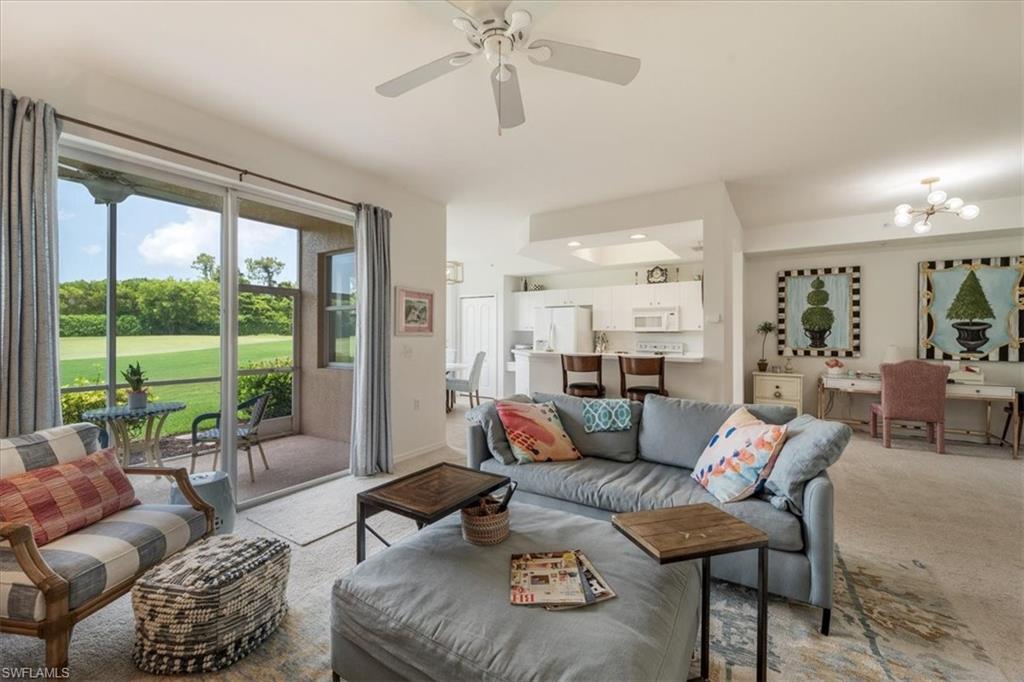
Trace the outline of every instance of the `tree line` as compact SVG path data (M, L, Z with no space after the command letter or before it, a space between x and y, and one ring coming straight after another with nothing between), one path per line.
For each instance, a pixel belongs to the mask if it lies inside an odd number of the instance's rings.
M120 335L153 335L176 334L214 335L219 333L220 313L219 266L210 254L199 254L192 266L199 275L199 279L189 280L170 277L160 279L136 278L117 281L117 330ZM75 280L59 284L60 316L60 334L65 337L105 335L106 280ZM244 293L239 294L239 333L243 335L260 334L290 334L292 330L292 303L290 298ZM246 276L240 275L240 282L290 287L292 283L276 281L285 264L272 256L258 259L246 259Z

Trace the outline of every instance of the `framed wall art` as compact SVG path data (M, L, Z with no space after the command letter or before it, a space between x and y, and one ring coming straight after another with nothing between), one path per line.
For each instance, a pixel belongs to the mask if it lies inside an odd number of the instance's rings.
M780 356L788 350L796 356L844 357L859 357L861 348L861 277L860 266L839 266L827 268L808 268L782 271L778 272L777 309L777 325L778 351Z
M434 306L434 292L399 286L395 286L395 335L413 335L428 336L433 334Z
M1022 334L1024 327L1024 256L1003 256L997 257L954 260L923 261L919 263L919 284L918 357L925 359L1019 362L1024 361Z

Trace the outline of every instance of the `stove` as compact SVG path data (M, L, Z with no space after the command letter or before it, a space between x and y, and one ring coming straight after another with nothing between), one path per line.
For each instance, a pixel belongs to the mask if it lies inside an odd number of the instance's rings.
M654 355L658 356L667 355L683 355L685 345L681 342L654 342L636 341L634 348L634 353L642 355Z

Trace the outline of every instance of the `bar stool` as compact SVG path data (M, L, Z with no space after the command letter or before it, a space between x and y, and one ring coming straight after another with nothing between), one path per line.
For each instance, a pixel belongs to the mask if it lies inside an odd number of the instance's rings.
M665 361L664 357L636 357L635 356L619 356L619 369L620 375L621 397L636 401L643 402L648 394L667 396L668 394L664 387L664 367ZM657 386L648 385L627 386L626 379L627 375L642 377L652 377L657 376Z
M605 390L602 379L602 357L598 355L563 355L561 357L562 366L563 392L576 397L601 398L605 397ZM577 382L569 383L568 372L581 373L596 373L596 382Z

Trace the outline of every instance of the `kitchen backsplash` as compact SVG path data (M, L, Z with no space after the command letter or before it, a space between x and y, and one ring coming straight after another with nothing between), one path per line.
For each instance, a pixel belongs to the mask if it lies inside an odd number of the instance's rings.
M685 352L703 354L703 332L653 333L618 332L610 331L606 333L608 340L608 347L610 351L623 350L633 350L637 340L652 343L683 343Z

